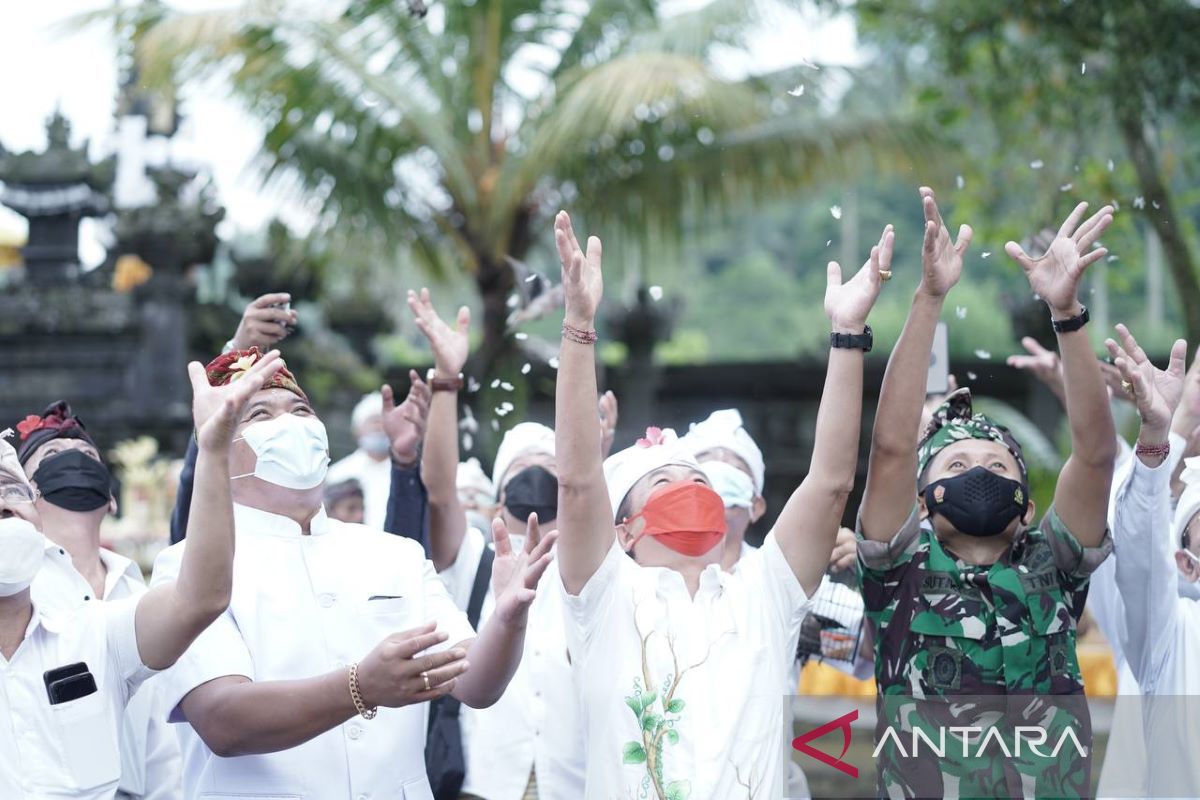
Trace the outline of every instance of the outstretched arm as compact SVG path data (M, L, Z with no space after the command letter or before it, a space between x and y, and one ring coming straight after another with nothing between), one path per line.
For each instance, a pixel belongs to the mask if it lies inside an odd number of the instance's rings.
M817 590L826 569L848 498L854 486L861 421L864 352L859 349L831 348L825 384L817 419L814 450L808 474L784 507L774 527L778 544L806 594L810 596ZM879 294L883 280L880 273L890 275L894 235L890 225L885 228L878 245L872 248L870 257L853 279L843 285L841 267L835 261L829 264L825 307L834 333L861 334L866 330L866 320Z
M1062 365L1065 402L1071 431L1072 451L1059 476L1054 502L1057 515L1085 548L1099 546L1107 529L1107 509L1117 448L1115 430L1103 377L1085 329L1057 333ZM1034 292L1046 302L1055 321L1067 320L1082 314L1083 308L1078 299L1078 288L1086 268L1106 255L1105 248L1091 249L1112 220L1112 208L1107 205L1080 226L1087 204L1081 202L1063 224L1046 253L1038 259L1030 258L1015 241L1006 244L1006 252L1021 265Z
M966 225L960 226L957 241L953 242L938 210L932 190L923 186L920 190L925 218L921 279L902 333L890 357L884 376L873 432L869 467L861 514L861 531L867 539L886 542L902 527L912 511L917 493L917 445L929 362L936 327L946 295L961 277L962 259L972 237L972 229Z
M570 594L577 595L601 564L615 539L615 527L602 468L600 425L596 425L596 402L597 390L594 346L570 331L593 332L595 315L602 296L601 241L595 236L588 238L586 255L579 245L566 212L560 212L555 219L555 239L561 262L566 309L556 388L556 457L559 474L559 529L563 535L559 547L559 567L564 585Z
M458 422L457 391L439 391L433 393L429 414L429 425L423 457L422 468L430 505L430 555L435 568L441 572L455 562L466 532L466 516L458 497L456 486L458 457ZM433 308L428 290L424 288L419 293L408 291L408 304L418 328L429 342L434 355L435 379L451 380L458 379L469 354L469 309L464 306L459 309L455 329L446 324Z
M223 387L210 387L203 367L197 361L187 365L194 392L194 410L198 447L187 544L176 580L151 589L138 602L135 619L138 649L143 663L154 670L170 667L204 629L220 616L228 606L231 594L234 547L234 529L229 470L229 453L235 429L250 398L281 365L278 352L274 350L249 369L241 379Z
M531 514L527 522L525 542L522 550L513 552L509 531L501 519L494 519L492 529L496 554L492 572L491 589L496 601L495 611L469 646L466 657L472 666L458 680L452 694L463 703L477 709L493 705L503 693L519 665L522 655L529 608L535 597L538 583L553 558L551 549L558 536L557 532L541 535L536 514Z
M1153 689L1157 671L1173 638L1177 615L1177 572L1173 553L1178 545L1171 537L1170 463L1164 454L1154 450L1167 444L1172 417L1184 392L1186 341L1175 342L1167 370L1156 370L1125 326L1117 325L1122 344L1107 339L1107 347L1124 379L1131 385L1141 421L1138 440L1139 448L1125 482L1117 489L1113 526L1114 545L1118 549L1115 572L1125 617L1122 645L1135 676L1145 689Z

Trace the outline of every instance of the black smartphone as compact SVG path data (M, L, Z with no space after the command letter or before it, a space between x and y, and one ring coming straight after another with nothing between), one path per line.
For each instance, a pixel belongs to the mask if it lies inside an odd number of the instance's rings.
M46 671L43 676L44 684L48 691L51 684L62 679L89 672L89 670L85 662L78 662L71 664L59 667Z
M86 672L60 679L50 684L48 688L49 701L51 705L57 705L88 696L96 692L97 688L94 678L90 672Z

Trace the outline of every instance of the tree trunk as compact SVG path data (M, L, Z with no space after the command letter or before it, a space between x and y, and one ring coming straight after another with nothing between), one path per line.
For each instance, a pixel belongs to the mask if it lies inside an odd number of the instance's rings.
M1153 145L1148 139L1142 118L1133 104L1116 102L1116 114L1121 133L1137 174L1142 194L1149 207L1145 209L1145 215L1159 238L1164 256L1177 290L1187 338L1191 343L1200 340L1200 283L1189 246L1177 217L1172 198L1161 172Z

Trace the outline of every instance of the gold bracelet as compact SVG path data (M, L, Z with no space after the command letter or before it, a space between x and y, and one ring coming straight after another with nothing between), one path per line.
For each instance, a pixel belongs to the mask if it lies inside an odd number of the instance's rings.
M353 663L349 669L349 687L351 696L357 711L365 719L373 719L377 715L378 707L366 708L360 692L358 680L358 663Z

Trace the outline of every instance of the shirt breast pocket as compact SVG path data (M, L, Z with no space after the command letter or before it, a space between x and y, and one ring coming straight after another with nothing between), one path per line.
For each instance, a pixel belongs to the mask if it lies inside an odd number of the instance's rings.
M117 742L118 732L113 720L110 704L102 693L96 692L85 697L51 706L52 714L62 748L68 773L79 789L89 789L116 782L120 775L120 759Z
M988 632L985 618L970 596L928 592L923 594L910 624L910 632L919 635L919 643L910 666L920 670L922 684L936 692L955 691L968 691L981 685L984 650L983 642Z
M372 594L365 603L365 610L367 614L372 616L383 615L406 615L411 613L412 605L406 597L377 594Z

